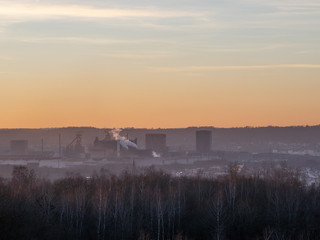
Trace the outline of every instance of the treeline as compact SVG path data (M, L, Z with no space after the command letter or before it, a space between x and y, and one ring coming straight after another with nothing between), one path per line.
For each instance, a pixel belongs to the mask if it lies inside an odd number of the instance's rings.
M24 167L15 167L10 180L1 179L0 184L0 239L139 239L144 240L155 239L159 240L182 239L319 239L320 233L320 188L315 186L307 187L298 172L286 170L275 170L266 177L255 176L247 177L238 175L236 166L231 166L227 176L216 179L182 177L178 178L152 169L138 175L134 174L124 173L120 176L113 176L100 174L88 179L78 176L69 176L63 179L52 182L42 179L38 179L33 172Z

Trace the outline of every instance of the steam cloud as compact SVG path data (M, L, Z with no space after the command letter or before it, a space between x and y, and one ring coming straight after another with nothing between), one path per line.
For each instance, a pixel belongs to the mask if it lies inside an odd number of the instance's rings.
M137 145L126 138L120 135L120 131L121 133L122 129L114 129L112 130L111 131L112 135L115 140L119 141L120 145L124 148L128 150L130 146L131 147L138 149L138 146Z
M160 158L161 157L160 154L159 154L154 151L152 151L152 156L155 158Z

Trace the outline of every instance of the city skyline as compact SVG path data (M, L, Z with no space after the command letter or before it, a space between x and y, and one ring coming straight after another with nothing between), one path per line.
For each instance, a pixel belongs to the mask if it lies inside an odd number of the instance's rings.
M320 124L320 59L320 3L314 0L288 0L272 1L262 0L194 1L190 0L164 1L108 1L98 0L38 1L24 0L0 1L0 95L1 109L0 128L36 128L82 126L117 128L131 127L144 128L168 128L198 126L224 127L314 125Z

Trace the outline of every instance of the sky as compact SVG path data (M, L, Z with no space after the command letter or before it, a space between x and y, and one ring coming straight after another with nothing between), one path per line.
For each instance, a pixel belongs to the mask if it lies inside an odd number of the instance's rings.
M219 127L313 125L320 124L320 2L316 0L121 0L114 1L100 0L12 0L0 1L0 128L31 128L81 126L108 127L169 128L195 126L212 126Z

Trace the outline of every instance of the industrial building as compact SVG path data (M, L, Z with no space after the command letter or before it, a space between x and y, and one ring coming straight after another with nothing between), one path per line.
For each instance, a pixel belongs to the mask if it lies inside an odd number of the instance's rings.
M65 147L64 152L64 156L69 157L83 157L83 156L85 153L85 149L83 145L82 144L82 134L78 133L74 139Z
M138 149L137 144L137 139L129 140L128 136L124 137L119 134L113 134L107 131L106 130L104 139L100 140L97 136L94 141L93 146L90 150L91 157L94 159L100 159L108 157L114 158L112 157L152 157L152 152L148 150L144 150Z
M212 132L208 130L200 130L196 131L196 152L204 154L204 153L208 153L211 151L212 139Z
M5 154L0 155L0 160L39 160L50 159L53 157L54 153L53 151L42 151L35 151L31 148L30 150L29 148L29 144L28 140L11 140L10 143L10 151L5 153Z
M163 153L167 151L166 140L166 134L146 134L145 142L146 144L146 149L154 151L158 153Z

